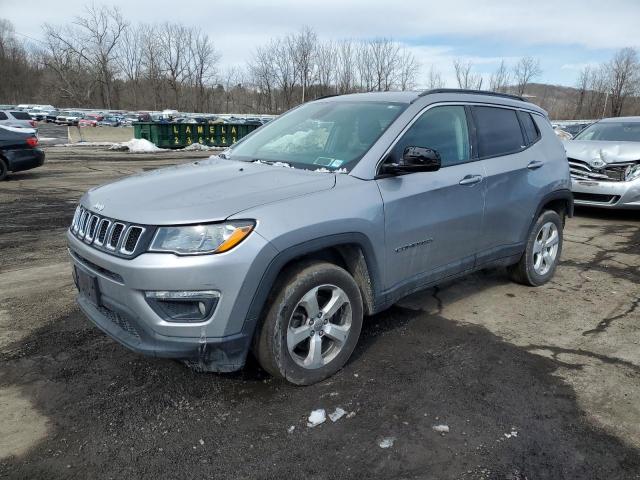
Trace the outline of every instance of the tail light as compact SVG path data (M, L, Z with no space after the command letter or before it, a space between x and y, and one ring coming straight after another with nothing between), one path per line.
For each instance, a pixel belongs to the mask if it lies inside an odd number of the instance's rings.
M33 120L32 120L28 122L30 123L30 125L35 128L37 126L37 122Z
M38 138L36 137L28 137L26 140L27 145L28 145L31 147L33 147L37 146L38 142Z

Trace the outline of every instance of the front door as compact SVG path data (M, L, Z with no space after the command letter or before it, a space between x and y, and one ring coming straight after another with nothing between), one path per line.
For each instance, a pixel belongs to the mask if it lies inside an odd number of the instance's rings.
M438 171L407 174L377 180L384 204L386 263L385 284L386 290L411 290L438 279L473 267L483 218L484 198L484 170L480 162L472 160L465 106L451 105L433 107L422 114L410 127L395 145L385 161L399 163L405 148L411 146L432 148L440 154L443 166Z

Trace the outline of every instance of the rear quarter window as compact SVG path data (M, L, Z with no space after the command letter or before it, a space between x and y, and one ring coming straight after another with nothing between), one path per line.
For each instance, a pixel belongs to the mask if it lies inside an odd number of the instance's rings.
M517 115L515 110L505 108L491 107L472 107L473 115L476 127L479 154L480 158L504 155L517 152L523 149L526 145Z
M14 111L10 112L13 117L18 120L31 120L31 118L29 114L25 112L19 111L12 112Z
M8 117L7 116L4 112L0 112L0 120L7 120Z
M525 134L527 138L527 144L530 145L536 142L540 137L540 133L534 120L530 114L526 112L518 111L518 117L519 117Z

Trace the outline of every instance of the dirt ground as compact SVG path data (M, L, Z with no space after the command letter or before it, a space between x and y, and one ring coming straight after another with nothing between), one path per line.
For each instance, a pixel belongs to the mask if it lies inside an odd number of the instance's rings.
M351 361L337 376L311 387L295 388L270 379L251 360L243 372L224 375L196 373L173 361L148 358L131 353L92 327L76 307L64 236L79 197L88 188L122 176L207 155L175 152L138 155L85 148L48 147L46 165L0 184L0 478L280 478L525 479L640 479L640 213L579 210L566 226L563 260L554 280L541 289L511 284L502 270L488 271L408 297L387 311L366 320L360 343ZM305 426L311 409L323 408L332 413L338 406L354 414L313 428ZM434 425L448 425L449 433L435 432ZM387 449L378 446L382 439L393 439Z

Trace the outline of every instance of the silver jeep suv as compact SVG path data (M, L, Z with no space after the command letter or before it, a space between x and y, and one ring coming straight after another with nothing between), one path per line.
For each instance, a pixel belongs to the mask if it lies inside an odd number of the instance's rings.
M80 307L100 329L132 350L153 356L176 358L205 371L233 371L242 367L250 350L267 372L296 384L311 384L332 375L346 363L355 348L364 317L381 311L411 293L489 266L507 266L513 280L537 287L552 278L561 254L564 219L573 209L569 169L563 146L556 137L544 111L518 97L473 91L434 90L425 92L369 93L324 98L299 106L251 134L218 157L137 175L89 191L82 197L67 235Z

